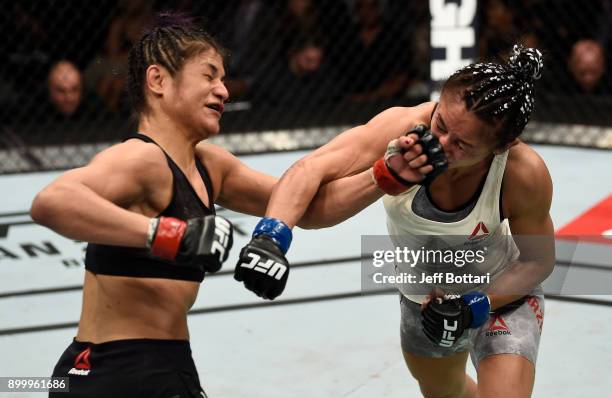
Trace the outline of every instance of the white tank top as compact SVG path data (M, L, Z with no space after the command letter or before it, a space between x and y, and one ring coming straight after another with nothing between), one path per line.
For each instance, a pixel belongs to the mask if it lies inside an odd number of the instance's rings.
M481 291L492 282L509 263L518 258L519 251L511 237L508 220L501 220L500 204L501 186L508 155L508 150L501 154L495 156L490 166L484 185L478 197L463 208L454 212L445 212L437 209L430 199L425 187L417 185L401 195L393 196L384 196L383 201L387 214L387 225L389 234L396 249L405 247L431 249L437 247L436 240L441 239L447 248L449 244L455 249L485 250L480 262L473 262L457 269L455 264L451 265L455 274L461 273L477 276L489 275L488 282L481 282L485 277L474 283L450 283L434 279L436 283L420 283L418 287L409 283L398 283L397 287L405 297L420 304L426 296L425 289L429 291L435 287L442 288L446 293L461 294L476 290ZM444 262L443 266L431 260L408 264L395 261L396 274L413 274L416 281L422 281L422 274L431 275L443 270L448 263Z

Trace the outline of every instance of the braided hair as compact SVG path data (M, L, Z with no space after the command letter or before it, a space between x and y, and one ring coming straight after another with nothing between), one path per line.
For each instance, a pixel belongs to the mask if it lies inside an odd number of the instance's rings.
M543 66L543 56L539 50L532 48L525 48L517 43L513 48L508 61L501 63L491 62L471 64L455 72L444 84L443 91L449 89L460 89L467 109L473 112L481 119L490 124L500 126L498 147L502 147L511 142L521 134L529 120L534 107L534 82L541 77Z
M193 19L179 13L162 13L157 16L153 27L142 35L139 41L130 49L128 61L129 69L127 84L127 89L133 111L138 115L144 111L147 107L144 87L146 71L149 66L154 64L162 66L174 77L182 68L185 62L192 57L211 49L215 51L224 59L226 55L224 49L203 29L195 24Z

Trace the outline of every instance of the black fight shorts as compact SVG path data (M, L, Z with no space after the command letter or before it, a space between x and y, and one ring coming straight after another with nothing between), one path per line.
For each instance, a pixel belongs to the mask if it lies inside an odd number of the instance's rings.
M181 340L134 339L114 341L98 344L74 341L63 353L53 371L53 377L69 377L69 392L51 392L48 397L59 398L116 398L129 397L190 398L194 397L201 398L206 396L200 385L198 374L193 361L189 342Z

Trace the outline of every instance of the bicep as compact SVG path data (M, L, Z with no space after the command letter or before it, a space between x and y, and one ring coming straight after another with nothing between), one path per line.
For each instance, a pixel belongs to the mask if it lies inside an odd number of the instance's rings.
M540 180L538 184L531 184L531 188L525 188L527 194L517 198L516 195L511 206L509 221L510 229L520 251L522 259L546 259L550 260L554 255L554 226L549 212L552 198L552 184L549 177L544 176Z
M100 153L86 166L68 171L62 175L48 187L53 188L70 187L74 189L84 188L90 190L101 197L121 207L126 208L142 202L156 189L153 185L158 187L164 185L164 181L168 176L163 167L163 159L150 151L150 147L143 151L141 147L134 152L130 148L118 145Z
M198 147L200 157L207 167L213 180L213 185L219 186L215 190L215 203L229 209L243 213L260 216L264 215L266 207L277 178L255 170L251 168L225 149L211 144L203 144Z
M300 160L307 173L320 176L322 183L332 180L356 174L363 171L372 166L375 161L383 155L389 142L403 134L418 123L415 111L405 108L389 108L375 117L366 124L353 128L341 134L325 145Z
M238 212L259 216L264 216L272 190L277 181L275 177L253 170L238 160L238 164L234 165L229 173L224 177L221 191L217 201L222 206Z
M145 189L139 182L137 176L115 169L111 170L110 168L96 164L92 164L81 168L69 171L56 180L55 184L60 185L71 185L76 186L80 185L91 190L101 197L114 203L122 207L127 208L144 196Z

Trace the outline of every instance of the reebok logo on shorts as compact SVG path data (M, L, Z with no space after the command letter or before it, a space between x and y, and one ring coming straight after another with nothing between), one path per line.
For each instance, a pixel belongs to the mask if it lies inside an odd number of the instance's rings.
M512 335L508 327L503 319L500 315L493 315L488 329L485 334L488 337L492 336L503 335Z
M252 269L275 278L275 279L280 280L283 276L287 270L287 266L278 263L270 259L264 262L260 261L261 257L254 253L250 253L246 254L252 259L249 263L241 263L240 266L245 268Z
M77 355L74 366L67 374L73 375L86 376L90 373L91 369L91 365L89 360L89 356L91 351L91 347L89 347Z

